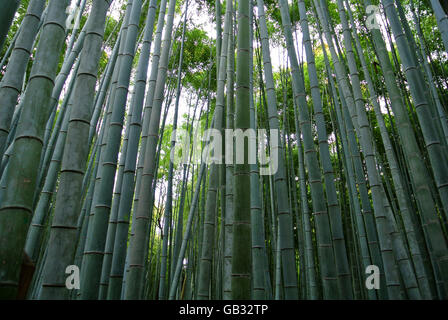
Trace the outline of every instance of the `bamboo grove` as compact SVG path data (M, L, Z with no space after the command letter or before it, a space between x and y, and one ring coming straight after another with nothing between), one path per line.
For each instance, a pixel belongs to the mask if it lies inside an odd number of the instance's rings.
M0 299L102 299L199 300L222 299L292 300L305 299L433 300L448 299L448 3L440 0L215 0L3 0L0 21ZM227 132L243 132L241 151L233 146L234 136ZM205 133L201 140L185 144L200 133ZM179 163L172 159L181 151L184 161ZM265 132L262 139L246 132ZM275 166L266 169L266 162L275 159ZM189 140L179 140L181 130Z

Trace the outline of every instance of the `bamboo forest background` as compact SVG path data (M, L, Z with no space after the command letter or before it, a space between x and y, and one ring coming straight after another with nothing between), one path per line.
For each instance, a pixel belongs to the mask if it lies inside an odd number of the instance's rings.
M443 0L225 0L1 0L0 25L0 299L448 299L448 2ZM261 164L205 162L176 165L171 160L173 130L183 129L191 136L197 128L278 130L277 140L278 170L272 175L260 174ZM379 287L369 288L369 276L379 271Z

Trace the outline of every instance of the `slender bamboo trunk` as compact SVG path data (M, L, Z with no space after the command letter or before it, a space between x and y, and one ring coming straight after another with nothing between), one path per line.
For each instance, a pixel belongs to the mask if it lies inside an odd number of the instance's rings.
M168 272L167 263L168 230L168 226L171 225L172 215L173 210L172 201L173 176L174 172L174 165L173 161L170 161L168 172L168 176L167 197L165 206L164 221L164 230L163 235L164 235L162 251L162 257L160 278L159 287L159 300L163 300L167 298L166 287L166 276ZM183 59L186 27L188 8L189 1L187 0L185 7L181 45L178 66L177 85L175 106L172 130L174 133L177 129L177 125L179 109L179 105L182 86L181 81ZM171 142L171 153L175 152L176 141L173 139ZM168 278L168 284L170 283Z
M353 299L353 294L352 283L345 244L340 207L338 201L334 179L334 174L329 151L328 139L322 105L321 94L319 88L318 78L315 63L314 53L312 48L306 12L305 2L299 0L299 9L301 20L301 25L304 38L304 42L313 103L318 135L321 165L324 172L325 191L327 196L329 215L334 246L338 280L342 299Z
M11 0L4 3L3 4L3 9L1 10L0 19L1 23L0 24L0 52L2 51L3 47L5 41L14 18L15 14L17 11L21 2L21 0Z
M25 250L33 262L36 262L41 245L43 228L50 212L50 207L52 198L55 191L65 145L70 115L70 111L72 104L73 98L71 93L76 82L76 75L79 68L79 62L74 71L74 76L68 89L68 93L65 98L65 100L59 115L59 120L54 129L55 133L56 142L44 185L35 209L31 225L28 231L27 241L25 246Z
M372 38L374 42L378 58L383 72L386 85L391 101L391 106L393 110L404 153L410 168L409 172L414 189L414 193L420 210L420 216L423 222L423 227L429 231L430 246L436 256L442 269L444 262L442 257L446 255L446 246L443 234L438 218L433 219L437 214L429 186L429 173L423 161L418 145L406 108L403 104L398 87L395 81L394 73L385 44L378 30L371 30Z
M102 180L99 188L95 190L94 199L96 198L93 220L89 223L88 236L82 269L83 271L81 280L84 284L81 290L81 299L97 299L106 239L109 215L112 203L112 197L122 130L130 80L132 65L135 54L135 49L138 32L138 26L142 8L142 0L133 0L132 5L132 10L130 15L123 55L119 71L119 75L112 112L107 144L105 151L104 158L100 164L102 167Z
M232 300L251 299L251 275L252 271L251 246L251 195L244 192L251 189L250 170L249 160L251 157L248 144L244 144L243 150L236 150L244 153L243 161L240 163L236 161L234 167L234 208L233 231L232 272L231 278L232 284ZM238 24L236 74L235 129L245 131L251 128L250 113L250 74L251 70L249 69L251 56L250 44L252 25L249 16L252 9L251 1L247 0L242 0L238 5Z
M325 298L334 299L340 296L338 285L335 255L334 254L334 246L331 234L330 220L329 220L323 188L321 174L312 135L311 125L306 98L303 80L301 77L294 47L291 29L291 23L288 11L288 6L285 0L281 0L280 3L284 31L287 42L288 54L291 64L292 82L296 107L300 108L300 112L297 111L300 121L300 126L303 138L305 154L305 163L309 170L309 177L313 202L314 214L316 221L316 233L319 244L319 261L328 261L321 265L322 270L321 274Z
M148 233L147 229L151 216L148 216L152 202L151 187L154 179L154 175L156 158L156 149L159 136L158 133L162 104L165 96L163 96L167 74L168 60L171 44L171 38L176 0L170 0L166 25L164 32L164 38L157 79L152 109L145 154L144 165L142 172L142 180L138 192L139 201L134 213L135 233L130 242L129 249L129 274L126 281L125 294L125 299L140 299L142 295L143 279L143 272L145 261Z
M264 262L265 244L264 223L263 219L262 202L260 191L260 180L259 167L258 163L250 163L250 180L251 192L250 196L251 216L251 230L252 252L252 298L258 300L262 300L266 299L266 292L265 288L266 284L265 273L264 271L265 267ZM249 91L250 95L249 99L250 113L250 128L256 132L258 128L254 97L253 52L253 32L251 27L250 31L249 74ZM253 10L251 4L249 14L249 21L251 26L253 25ZM252 140L247 142L257 145L257 137L253 135Z
M399 276L396 269L395 260L392 249L392 244L390 236L390 225L388 221L388 210L384 205L381 180L376 165L373 149L371 133L364 106L360 86L359 78L356 73L353 59L349 59L350 73L352 77L353 93L352 92L339 58L334 49L333 42L333 38L331 35L327 17L324 15L323 8L319 5L317 0L314 1L320 23L322 24L331 55L334 64L338 82L341 89L351 117L359 138L360 142L366 161L366 166L372 194L375 219L384 266L389 298L394 299L401 299ZM347 51L349 54L351 46L346 43ZM349 41L349 37L344 37L345 41Z
M369 73L359 38L354 28L354 20L349 6L347 8L351 22L353 39L355 40L356 48L368 86L370 94L370 100L374 108L374 110L381 134L392 175L400 208L401 214L403 218L408 239L413 262L416 270L416 275L423 298L428 299L430 296L429 286L425 272L413 225L412 226L411 215L413 215L410 198L405 189L403 179L399 171L399 167L387 130L378 100L378 96Z
M440 31L442 35L442 39L444 43L445 49L448 53L448 14L444 10L439 0L430 0L431 5L434 11ZM446 8L446 3L445 6Z
M142 130L146 130L147 126L142 127L141 112L143 106L150 49L152 42L152 36L154 29L154 23L156 12L157 0L152 0L150 4L145 27L145 31L136 78L135 92L131 106L134 110L130 125L129 142L127 150L126 161L124 171L123 182L121 190L122 198L120 202L117 225L109 284L108 295L108 299L119 299L122 285L123 271L126 253L130 214L132 203L132 197L134 190L134 186L135 172L138 148L138 143ZM166 4L167 0L161 0L159 12L159 21L157 29L156 44L160 49L160 37L163 24L163 19L165 15ZM144 116L149 119L149 114ZM156 59L154 54L154 60Z
M231 275L233 232L234 192L233 189L234 180L233 182L234 167L233 162L225 164L226 172L225 208L224 229L224 250L223 273L223 299L227 300L231 300ZM226 87L227 91L226 112L226 129L234 129L234 117L235 113L234 108L234 71L235 57L234 34L234 28L233 23L230 27L229 44L227 54L228 59L227 66L227 83Z
M57 131L52 134L52 130L54 126L54 122L61 93L76 61L83 47L86 33L86 30L83 30L80 35L75 47L72 51L68 58L64 60L63 64L59 73L55 80L55 86L52 93L50 102L51 108L51 114L50 118L47 122L44 138L44 143L43 150L40 161L39 172L37 183L35 198L35 203L36 203L42 186L43 180L47 173L49 162L53 152L53 148L49 147L50 140L57 134ZM76 74L72 73L73 77L76 78Z
M287 205L287 191L285 169L284 151L279 139L277 143L278 149L272 151L278 153L278 168L275 174L275 185L277 200L280 232L282 236L280 239L280 246L282 254L282 258L283 274L285 286L285 299L298 299L296 262L295 264L292 224L292 218L291 213ZM268 34L265 14L264 12L263 1L258 1L258 8L260 28L260 34L262 46L266 86L267 106L269 126L270 130L279 130L279 125L276 95L275 97L274 81L269 46Z
M391 25L392 31L396 39L398 49L408 82L411 95L414 101L414 104L425 142L434 176L444 211L448 213L448 164L446 160L447 154L444 144L441 141L442 137L440 137L431 115L430 104L425 93L426 89L426 85L421 69L414 65L409 44L403 36L403 32L394 4L392 0L382 0L386 15Z

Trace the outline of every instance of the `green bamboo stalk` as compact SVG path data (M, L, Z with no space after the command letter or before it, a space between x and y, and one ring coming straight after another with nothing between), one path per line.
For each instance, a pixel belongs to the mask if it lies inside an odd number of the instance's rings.
M416 67L413 63L411 56L411 51L406 39L402 37L403 33L393 1L389 0L382 0L386 15L391 25L392 31L396 39L397 46L405 72L405 75L408 80L411 95L414 101L416 112L418 117L425 142L437 187L441 200L444 212L448 212L448 163L445 161L447 154L440 140L443 139L436 130L438 126L435 126L431 116L430 104L425 93L426 87L421 69Z
M209 289L211 277L213 250L213 244L215 224L215 217L217 205L217 197L219 182L219 177L221 170L220 165L214 162L210 164L209 185L207 190L207 194L205 206L205 214L203 222L203 240L200 256L199 278L198 289L198 299L202 300L210 298L209 293ZM221 53L219 61L218 84L215 111L213 121L213 128L221 133L224 114L224 86L226 81L227 55L229 36L233 9L231 1L227 1L223 37L222 42Z
M435 85L437 82L429 65L428 61L429 59L426 53L427 50L423 34L421 28L419 20L416 15L415 12L413 1L411 1L411 10L415 26L417 31L417 35L420 43L420 50L421 58L427 78L431 93L435 102L444 135L446 141L448 141L448 122L447 117Z
M108 295L108 299L118 299L122 288L122 280L126 249L126 242L128 235L130 213L132 204L132 197L134 190L134 181L139 138L142 131L141 122L141 112L143 104L148 68L149 54L152 41L152 37L157 4L157 0L152 0L150 4L145 27L145 31L139 63L137 70L134 99L131 105L134 110L130 125L130 134L123 179L122 193L117 221L117 227L110 275ZM157 28L157 33L155 42L155 46L160 48L160 38L162 26L160 26L160 20L163 26L163 19L165 15L166 0L163 0L160 5L159 14L159 22ZM149 126L143 125L143 131ZM145 111L145 115L144 119L149 118ZM154 52L153 61L157 59ZM142 148L143 146L143 137L142 139Z
M403 186L403 179L399 171L399 167L388 133L378 101L378 97L368 70L366 62L358 35L355 31L354 26L354 20L349 6L347 4L347 9L351 23L352 30L352 34L358 54L368 86L370 94L370 100L374 108L375 115L380 129L383 142L393 179L400 208L401 215L403 219L409 244L413 262L415 267L416 275L423 298L430 299L430 293L429 284L426 276L420 251L415 234L414 227L411 220L412 210L410 198Z
M294 204L294 213L296 222L296 226L297 248L299 255L299 296L301 299L305 298L305 294L307 289L306 285L306 272L303 272L302 268L306 265L305 258L304 239L302 229L303 231L303 220L301 216L299 216L299 201L297 197L297 184L295 178L297 177L295 171L293 156L292 151L292 145L290 135L291 135L288 123L289 120L285 111L284 115L285 119L284 124L285 122L287 137L286 135L287 143L289 176L290 178L289 180L290 190L293 206ZM284 102L286 99L286 91L284 97ZM286 106L286 103L282 104Z
M397 263L402 273L402 278L408 294L411 299L421 299L415 274L400 234L397 229L395 219L391 210L390 204L385 195L384 189L381 185L381 191L385 211L389 226L394 249L394 253L396 256ZM352 83L355 100L357 117L358 119L361 138L370 132L364 129L369 126L364 107L360 107L363 98L360 87L359 77L353 50L350 32L342 0L338 0L338 8L344 35L344 40ZM364 153L367 161L367 158L374 157L375 153L374 152L375 147L372 142L372 153L367 156L367 152ZM372 141L370 137L367 137L368 141Z
M159 287L159 300L163 300L167 298L166 289L167 261L168 231L168 226L171 225L173 207L172 209L172 191L173 183L174 165L173 161L170 161L168 172L167 198L165 203L163 239L162 256ZM184 55L184 49L187 17L189 1L187 0L185 6L181 45L178 66L176 97L173 122L172 129L174 133L177 129L177 125L179 108L180 97L182 88L182 67ZM170 148L170 152L174 154L175 150L176 140L172 139Z
M353 52L349 43L350 39L347 35L343 37L346 42L346 46L351 78L352 78L353 94L352 93L347 78L341 65L341 61L337 55L332 44L333 39L329 30L328 20L324 15L322 8L316 0L315 4L320 21L324 29L325 34L337 75L337 79L341 88L349 110L350 116L355 125L366 162L367 171L372 195L375 219L384 266L389 298L394 299L401 299L399 277L396 269L395 260L392 249L392 244L390 234L390 225L387 218L389 214L388 208L384 206L385 202L380 177L377 168L373 150L372 139L369 124L364 107L359 80L353 58ZM321 2L322 6L325 3Z
M251 188L250 195L251 221L252 261L252 295L253 299L260 300L266 299L266 295L265 288L266 282L264 270L264 262L265 236L263 232L264 228L263 214L261 206L260 187L260 181L259 168L257 163L250 164L250 184ZM249 57L249 89L250 95L249 99L250 115L250 128L256 132L258 127L257 124L254 96L253 63L253 30L251 26L249 41L250 46ZM252 3L249 9L249 23L252 27L254 18L253 15ZM258 144L255 135L253 141L248 143ZM228 73L228 78L231 77Z
M55 139L54 153L53 153L46 176L42 192L38 195L39 197L29 230L25 247L25 251L33 262L37 261L42 239L41 238L46 219L49 213L51 203L56 187L58 175L61 165L62 158L65 145L66 137L73 98L71 94L73 90L76 80L76 75L79 68L79 63L77 63L73 75L66 97L60 112L58 121L55 126L54 131L59 133L54 135ZM53 141L51 142L48 148L52 148Z
M282 262L285 291L285 299L298 299L297 276L293 239L292 224L292 216L287 204L287 191L284 154L283 147L280 140L277 142L278 148L272 152L278 152L278 169L275 175L275 185L279 219L279 225L281 235L280 240L280 247L282 258ZM279 124L277 106L277 102L275 94L273 73L269 47L269 39L265 14L264 12L263 1L258 1L258 12L260 27L260 35L262 47L264 68L265 74L268 120L270 130L279 130ZM287 21L287 17L282 14L285 34L288 32ZM280 3L281 10L283 13L284 3Z
M163 95L165 86L165 82L167 75L168 60L171 44L171 37L176 0L170 0L169 5L166 27L164 31L164 37L155 91L146 147L144 165L142 172L141 184L136 192L139 198L137 207L134 213L135 234L131 239L129 247L129 274L126 281L125 294L125 299L138 299L142 297L143 275L146 252L148 234L149 214L152 201L151 188L154 179L154 175L156 158L156 149L159 136L158 135L161 111L161 107L164 99Z
M185 205L187 189L187 185L189 177L190 171L191 161L193 153L191 148L190 155L190 164L183 164L183 166L181 192L178 208L177 212L178 212L176 231L172 260L170 271L170 280L173 281L175 270L177 263L182 242L183 229L184 225L183 218L185 209ZM194 110L192 118L194 122L199 101L200 92L197 100ZM195 177L194 166L192 169L192 182L194 182L194 175ZM190 122L190 112L188 112L187 127ZM189 127L190 137L193 129L193 124ZM191 251L192 249L190 244L190 251L188 255L191 255ZM188 281L186 279L186 285L190 285ZM191 264L191 260L188 260L188 263Z
M0 255L9 263L0 265L0 298L14 298L17 291L18 280L27 231L31 220L33 200L40 157L42 151L44 128L50 112L49 107L49 101L52 89L54 85L53 81L55 77L65 35L65 8L69 0L52 0L49 5L48 16L43 28L29 82L24 97L24 106L17 129L12 156L9 161L8 169L5 173L4 181L8 187L2 192L0 210L0 239L3 244L0 250Z
M190 240L191 229L194 217L194 214L197 209L197 207L201 185L204 181L205 173L207 167L205 162L203 162L200 167L196 185L191 204L184 235L176 264L175 272L172 281L170 288L169 295L169 300L173 300L175 297L175 295L179 281L181 270L183 265L183 261L189 240ZM205 190L205 185L204 187L202 190Z
M75 257L74 264L78 266L81 265L82 261L86 238L90 212L91 207L93 198L93 193L95 186L95 181L97 174L100 155L100 151L99 144L101 141L102 132L95 144L93 152L93 169L88 179L89 188L88 189L84 201L83 206L78 223L79 228L81 218L82 220L81 226L78 231L79 233L78 240ZM77 297L81 295L78 289L77 293Z
M391 105L394 113L401 142L408 164L410 168L409 172L414 189L416 199L420 210L423 227L427 230L431 230L428 234L432 250L442 265L439 267L443 267L443 258L446 254L446 245L444 241L439 241L444 238L438 218L434 219L436 215L434 202L428 185L432 182L429 181L429 173L422 159L421 153L418 148L418 143L409 118L406 108L403 104L398 87L396 83L393 68L391 64L387 50L381 35L377 30L371 30L372 38L374 42L378 58L383 72L386 85L391 101Z
M321 265L322 270L321 275L324 288L324 298L334 298L339 296L338 284L337 277L333 244L331 236L330 222L328 216L323 189L320 170L311 130L311 125L305 93L303 79L299 73L299 68L293 43L290 18L287 9L288 7L286 1L281 0L280 7L282 14L283 28L287 42L288 54L290 60L294 94L295 106L301 110L298 114L300 121L300 126L303 137L305 153L305 162L309 170L309 177L313 202L314 214L316 221L317 233L316 233L319 244L319 261L328 261Z
M17 11L21 2L21 0L12 0L5 3L4 4L2 11L1 9L0 18L0 52L2 51L4 43L7 37L8 33L9 30L13 21L15 14Z
M15 34L8 47L8 48L4 54L1 61L0 62L0 69L4 69L3 68L6 64L11 54L12 50L13 50L17 39L20 32L20 28L19 27L19 31Z
M148 91L146 97L146 101L144 109L143 122L141 136L141 145L138 157L137 170L135 184L135 188L130 188L134 194L133 205L134 209L138 207L140 186L141 184L148 138L149 134L151 114L154 100L154 96L157 82L162 41L162 31L164 27L164 20L166 8L166 1L159 11L159 16L156 30L155 41L150 77L148 83ZM118 265L114 272L115 277L119 279L111 281L118 284L116 285L124 287L125 279L121 281L120 277L123 277L123 267L119 265L122 264L124 259L125 266L124 270L126 270L125 277L129 272L129 259L130 251L127 251L126 257L124 257L124 248L121 253L123 256L117 257ZM125 210L124 214L131 211L132 204L127 202L123 202L128 204L122 208ZM134 236L136 223L132 223L130 238L130 243ZM122 231L123 234L120 239L127 237L128 231L126 227L126 231ZM131 177L127 177L132 171L135 172L135 167L130 167L132 169L125 177L125 181ZM153 207L150 201L148 205L151 209L151 216ZM131 217L123 219L123 225ZM118 229L125 228L120 224ZM124 294L124 289L121 290L122 297ZM152 221L149 222L150 230Z
M112 205L112 212L110 216L109 225L107 232L106 240L105 253L103 261L99 295L101 299L110 298L108 295L110 291L109 287L112 277L110 277L113 263L113 254L115 250L116 241L115 240L117 232L122 220L119 216L119 210L122 201L127 201L127 186L122 186L125 182L126 169L127 158L129 154L136 154L138 145L135 140L139 138L141 113L143 105L144 93L151 41L156 5L156 1L152 1L148 9L147 19L144 34L143 43L136 74L134 91L132 98L126 125L125 137L120 155L118 178L115 187ZM132 197L130 197L128 202L132 202ZM119 291L115 290L116 293L119 297ZM128 228L126 228L126 235L127 237ZM117 245L122 246L121 241ZM133 148L134 152L128 149Z
M108 220L112 203L112 197L122 130L133 60L135 55L135 49L138 32L138 26L142 8L142 0L133 0L129 21L127 28L127 34L120 66L118 80L111 117L107 145L104 151L104 157L99 165L102 167L102 180L99 188L94 190L94 211L93 220L89 224L88 233L82 268L83 271L81 279L83 286L81 289L81 299L97 299L99 291L99 286L107 232Z
M313 49L311 43L305 4L303 0L298 1L301 21L301 25L304 38L303 40L306 52L306 56L313 103L318 135L321 165L324 172L325 189L327 197L330 222L334 246L338 280L341 293L341 298L348 299L353 299L353 292L352 283L345 244L342 223L341 212L334 182L334 174L329 151L327 134L322 106L321 93L320 93Z
M368 237L366 233L365 221L368 226L368 220L364 221L362 210L358 198L356 183L356 177L353 163L354 159L351 157L349 143L347 139L347 135L343 121L343 117L341 112L341 108L333 81L332 77L329 77L329 84L333 99L334 108L336 112L342 147L344 154L344 160L347 178L347 183L350 194L350 201L354 211L356 226L356 230L358 234L358 240L361 253L362 266L366 269L375 260L370 257L379 256L379 251L376 245L374 252L369 252ZM370 289L368 293L370 299L376 299L377 297L376 292ZM325 61L327 73L330 74L330 69L327 57L325 56ZM364 207L366 204L366 200L362 200L364 198L362 195L368 193L366 192L361 194L361 201ZM358 189L362 189L361 184ZM370 206L369 199L367 200Z
M251 298L251 275L252 271L251 246L251 196L246 193L251 187L250 179L249 148L246 143L243 150L236 150L244 153L244 159L241 164L236 162L234 166L234 208L233 231L232 271L231 280L232 299L237 300L246 300ZM243 0L238 3L238 24L236 74L235 128L245 131L251 127L250 116L250 76L251 69L249 69L251 56L250 45L252 26L250 22L249 13L252 8L250 0Z
M441 4L439 0L430 0L431 5L434 11L435 16L437 20L438 26L441 33L443 42L444 42L445 49L448 53L448 17L446 13L443 9Z
M221 54L222 46L222 21L221 23L222 18L221 11L222 11L221 2L220 0L215 0L215 9L216 29L216 50L217 72L216 79L219 79L219 58Z
M64 61L71 54L74 44L75 44L76 36L79 30L81 21L81 18L84 12L86 6L87 0L78 0L76 4L76 8L78 9L78 13L75 18L74 21L74 27L72 31L71 32L71 36L69 41L67 47Z
M231 300L231 277L233 230L234 195L233 187L234 181L233 180L234 167L233 162L225 164L226 175L225 179L226 183L225 196L224 241L223 279L223 300ZM229 41L227 55L228 59L227 66L227 77L226 94L227 98L226 105L226 129L234 129L234 79L235 73L234 69L235 59L235 54L233 18L232 18L230 29Z
M39 173L35 198L35 203L42 187L43 179L46 175L51 157L54 150L49 144L51 139L55 140L56 138L57 132L51 132L54 126L54 122L61 93L76 61L83 47L86 32L83 30L80 35L76 44L68 58L64 60L63 64L59 73L55 80L55 86L52 93L50 102L52 113L47 123L44 138L44 148L45 152L42 153L40 163Z
M6 149L6 142L10 129L11 122L17 101L17 99L22 90L22 86L25 76L26 70L36 36L40 28L38 28L45 5L45 0L33 0L30 3L17 35L7 67L2 79L0 89L0 99L2 102L0 106L0 158L3 157L3 154ZM5 15L10 8L16 4L21 2L17 0L12 1L8 1L7 8L1 11L1 15ZM2 26L5 21L4 16L0 19ZM0 36L3 31L0 31Z
M99 90L95 98L95 103L92 118L90 122L90 126L88 142L89 145L92 145L92 142L96 134L97 128L102 111L104 105L109 105L109 103L105 103L108 91L111 86L111 83L115 74L114 70L117 64L119 49L121 45L124 32L122 28L117 36L117 40L115 44L106 70L103 76L101 85ZM113 88L112 86L111 95L113 92Z
M130 110L127 116L125 127L125 133L120 152L117 175L114 187L111 210L107 229L101 273L98 297L99 300L105 300L107 296L112 259L117 223L119 204L121 201L121 194L124 170L126 159L129 137L129 125L132 115L133 110Z
M177 262L182 241L183 228L184 224L183 219L185 208L186 195L188 186L187 185L189 177L192 157L193 155L193 149L191 149L190 154L190 160L189 164L183 164L182 182L180 199L179 202L178 217L177 221L176 234L173 253L173 263L171 264L170 279L173 279ZM192 135L194 120L195 122L196 112L199 104L201 93L201 89L198 94L197 99L192 117L192 122L189 128L190 140ZM194 173L194 165L192 168L192 178L194 182L195 171ZM190 123L190 112L188 112L187 125ZM205 83L206 78L204 78L203 83ZM202 114L202 107L200 112ZM187 280L187 286L189 283ZM191 251L191 245L190 248Z
M86 144L88 136L98 70L106 16L111 0L95 0L87 23L85 44L81 53L79 70L73 94L74 98L72 111L71 111L61 168L59 187L56 199L55 211L51 229L47 259L44 267L42 289L39 299L66 299L70 296L65 284L65 268L72 264L76 250L76 240L78 235L77 226L80 210L80 202L82 195L82 186L87 158L90 147Z

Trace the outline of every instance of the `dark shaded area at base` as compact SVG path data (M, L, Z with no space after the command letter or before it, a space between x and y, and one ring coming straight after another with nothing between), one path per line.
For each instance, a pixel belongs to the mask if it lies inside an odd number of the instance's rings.
M298 319L338 319L342 318L371 319L383 320L388 319L402 319L409 315L413 317L427 317L438 313L445 314L448 306L448 301L211 301L207 302L197 301L0 301L0 308L7 311L9 310L15 314L34 316L40 314L46 317L62 319L83 319L84 317L102 319L109 316L113 319L120 317L131 318L139 314L138 318L147 319L161 318L162 320L171 319ZM268 310L263 313L248 315L224 314L225 305L268 305ZM178 314L182 307L186 306L193 307L213 307L212 316L200 315L184 315Z

